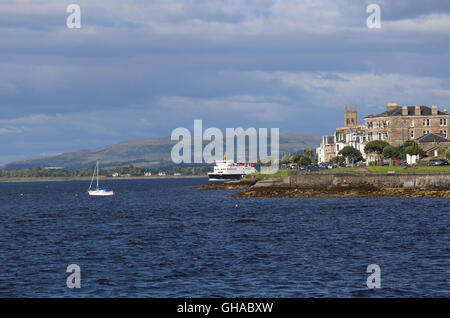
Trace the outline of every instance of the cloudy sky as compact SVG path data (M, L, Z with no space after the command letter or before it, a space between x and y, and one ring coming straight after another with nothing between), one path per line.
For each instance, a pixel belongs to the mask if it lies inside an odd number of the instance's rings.
M0 164L23 158L97 147L130 139L169 136L173 129L180 126L193 129L193 119L202 119L205 127L279 127L282 132L299 132L318 135L331 133L334 127L341 124L343 104L359 105L359 117L383 111L387 102L392 101L407 105L438 105L442 108L450 108L450 2L439 0L214 0L1 0L0 8ZM367 29L367 5L375 2L381 6L382 28ZM66 8L72 2L81 6L81 29L68 29Z

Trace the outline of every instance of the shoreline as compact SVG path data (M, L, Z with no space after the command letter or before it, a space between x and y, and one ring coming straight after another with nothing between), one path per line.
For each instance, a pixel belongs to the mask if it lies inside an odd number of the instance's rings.
M244 191L231 194L228 197L237 198L450 198L450 187L379 187L369 186L349 187L343 186L317 187L308 187L310 188L292 186L275 180L264 180L263 182L245 181L224 182L204 185L193 187L197 189L208 190L244 190Z
M92 177L25 177L21 178L0 178L0 183L17 182L50 182L73 181L90 181ZM139 177L141 176L135 177L102 177L100 176L99 180L107 181L108 180L145 180L166 179L170 179L201 178L207 178L207 176L165 176Z
M348 188L336 188L322 189L312 188L308 189L292 187L261 187L257 188L251 188L246 191L233 194L229 197L238 198L450 198L450 188L380 188L370 187Z

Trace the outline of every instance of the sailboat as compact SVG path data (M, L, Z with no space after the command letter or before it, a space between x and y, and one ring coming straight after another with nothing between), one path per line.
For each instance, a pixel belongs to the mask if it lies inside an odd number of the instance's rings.
M113 190L108 188L109 187L100 187L99 184L99 162L97 159L97 161L91 181L88 191L89 196L110 196L114 195L114 191ZM92 186L95 176L97 177L96 185L96 189L92 189Z

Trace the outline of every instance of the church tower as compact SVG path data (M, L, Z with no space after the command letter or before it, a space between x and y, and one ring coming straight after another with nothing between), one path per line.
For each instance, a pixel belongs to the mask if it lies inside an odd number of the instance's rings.
M357 107L358 106L354 105L353 109L348 109L347 105L345 105L344 114L344 126L347 127L353 127L358 125L357 112Z

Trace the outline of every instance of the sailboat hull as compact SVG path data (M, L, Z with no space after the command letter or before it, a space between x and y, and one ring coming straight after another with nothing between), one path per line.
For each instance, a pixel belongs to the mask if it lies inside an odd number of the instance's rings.
M97 190L89 190L88 193L91 196L112 196L114 195L114 191Z

